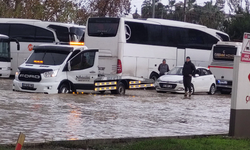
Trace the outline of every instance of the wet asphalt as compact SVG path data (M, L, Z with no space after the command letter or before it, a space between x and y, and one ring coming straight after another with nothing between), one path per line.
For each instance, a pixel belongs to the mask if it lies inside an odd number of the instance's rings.
M229 129L229 121L231 100L230 95L224 95L218 94L210 96L205 93L197 94L190 99L183 99L183 94L158 93L154 90L127 90L126 95L122 96L113 95L107 92L104 94L81 94L77 95L69 94L57 94L51 95L31 93L16 92L12 91L12 79L0 79L0 144L8 144L16 142L19 132L23 132L26 136L25 142L32 143L62 140L74 140L102 138L140 137L169 136L211 134L227 134Z

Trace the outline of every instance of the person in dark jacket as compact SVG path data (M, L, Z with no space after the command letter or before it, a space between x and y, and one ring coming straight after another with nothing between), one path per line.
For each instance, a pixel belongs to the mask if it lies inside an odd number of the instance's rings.
M163 62L159 65L158 69L160 77L161 76L165 74L165 73L169 71L169 67L167 63L166 65L166 59L163 59Z
M185 89L185 96L186 98L188 94L190 98L191 96L191 84L192 76L196 75L195 74L196 69L194 64L191 62L190 57L186 57L186 62L184 64L182 72L183 76L183 81ZM189 90L189 95L188 93Z

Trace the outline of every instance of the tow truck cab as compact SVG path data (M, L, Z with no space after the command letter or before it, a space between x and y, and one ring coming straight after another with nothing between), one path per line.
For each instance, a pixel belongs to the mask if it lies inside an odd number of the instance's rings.
M137 78L120 76L116 75L107 75L101 74L101 69L97 66L99 66L99 49L89 49L85 46L78 46L56 45L41 45L34 47L33 52L27 60L23 64L19 66L18 70L16 73L15 78L13 82L13 90L18 91L33 92L48 93L46 94L60 93L79 92L92 91L101 92L110 91L115 94L125 94L125 89L129 88L129 82L134 81L143 80Z

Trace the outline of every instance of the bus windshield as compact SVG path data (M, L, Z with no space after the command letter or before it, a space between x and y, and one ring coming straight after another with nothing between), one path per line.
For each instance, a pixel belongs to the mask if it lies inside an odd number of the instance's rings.
M2 40L4 39L1 40L0 38L0 61L10 62L10 44L8 40Z
M26 63L29 64L34 64L51 65L61 65L67 57L69 53L70 52L54 51L50 51L46 50L48 51L34 51L27 61Z
M234 54L235 56L237 52L237 48L233 46L215 46L213 52L213 58L214 60L218 60L233 61L234 59Z
M176 67L174 68L167 73L167 75L182 75L182 67Z
M89 36L102 37L115 37L117 34L120 19L118 18L90 18L88 21L88 34Z

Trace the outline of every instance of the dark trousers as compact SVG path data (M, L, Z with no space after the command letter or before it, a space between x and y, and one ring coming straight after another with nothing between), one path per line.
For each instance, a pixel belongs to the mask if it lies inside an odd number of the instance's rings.
M186 77L185 75L183 78L184 88L185 86L185 92L189 91L191 94L191 83L192 77L188 76Z

